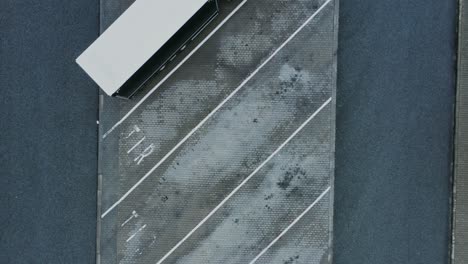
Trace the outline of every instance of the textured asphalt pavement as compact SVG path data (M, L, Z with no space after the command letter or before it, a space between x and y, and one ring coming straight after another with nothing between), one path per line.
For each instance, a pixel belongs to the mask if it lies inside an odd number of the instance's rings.
M31 1L1 0L0 5L0 149L0 263L93 263L95 252L97 144L97 116L98 104L96 87L74 62L79 53L98 35L98 2L94 0L66 1Z
M334 259L336 264L371 263L448 263L450 174L454 88L454 62L456 7L455 1L393 1L349 0L340 2L340 37L338 61L336 178L335 187ZM98 0L66 1L20 1L5 0L0 2L0 112L0 254L0 263L93 263L95 250L95 221L97 154L96 121L97 115L97 91L93 83L74 63L74 58L97 36L99 28Z
M358 1L341 1L338 64L336 161L334 243L335 264L364 263L380 264L395 263L414 263L434 264L448 263L449 254L449 203L451 188L452 128L454 92L456 1L405 1L401 0L389 1L362 0Z

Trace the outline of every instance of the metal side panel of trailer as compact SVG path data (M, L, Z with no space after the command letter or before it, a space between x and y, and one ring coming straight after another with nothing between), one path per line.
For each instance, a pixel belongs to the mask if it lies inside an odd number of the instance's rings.
M78 57L77 62L98 85L109 95L115 95L120 90L125 89L120 94L121 96L132 95L149 77L160 69L178 50L195 36L217 13L217 1L197 0L186 1L178 0L165 1L157 0L139 0L134 3L94 42Z

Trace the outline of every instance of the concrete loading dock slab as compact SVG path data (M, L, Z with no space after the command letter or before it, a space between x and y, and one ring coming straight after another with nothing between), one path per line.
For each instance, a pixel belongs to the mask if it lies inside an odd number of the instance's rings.
M143 92L130 101L101 96L100 133L100 187L98 257L101 263L261 263L328 263L330 258L333 188L336 57L337 1L296 1L220 1L220 15L189 49L168 68L168 77L155 77ZM131 2L103 1L101 13L103 29Z
M468 127L468 90L467 67L468 51L467 47L468 27L468 11L466 6L467 2L466 0L460 1L460 9L458 57L458 73L456 103L455 111L456 115L455 120L454 179L453 206L453 222L452 245L451 259L453 264L459 264L468 262L468 158L467 154L468 146L468 139L467 135Z

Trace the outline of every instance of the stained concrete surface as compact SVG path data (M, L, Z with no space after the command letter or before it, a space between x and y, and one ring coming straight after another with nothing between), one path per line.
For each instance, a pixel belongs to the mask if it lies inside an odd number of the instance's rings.
M468 35L468 16L467 1L460 1L460 17L458 35L458 52L457 77L456 114L455 145L454 153L455 157L454 162L453 219L452 254L452 264L462 264L468 262L468 151L468 93L468 70L467 65L468 47L468 43L467 39Z
M152 263L161 259L166 263L248 263L320 195L323 191L332 186L333 171L335 55L336 32L335 27L335 1L249 1L174 74L141 104L137 105L143 95L136 96L133 101L122 103L115 98L103 98L100 146L105 151L117 143L119 152L101 156L102 180L100 259L102 263ZM330 191L324 199L330 202L321 203L294 229L311 231L316 237L296 238L299 244L288 243L287 235L256 262L271 261L302 263L328 263L330 259L331 209ZM318 109L317 116L283 149L244 185L243 180L265 160ZM218 111L166 159L168 153L219 104L233 91L237 91ZM220 1L221 12L217 20L222 20L242 1ZM233 190L242 183L242 187L198 229L197 225ZM139 107L114 130L115 115L122 117L135 105ZM103 10L102 16L122 10L103 4L111 10ZM288 38L299 28L299 33L292 39ZM287 43L278 53L274 53L283 43ZM183 237L197 228L187 240ZM247 77L258 69L252 79ZM313 221L311 226L303 221ZM183 245L176 246L183 239ZM145 158L138 159L146 152Z

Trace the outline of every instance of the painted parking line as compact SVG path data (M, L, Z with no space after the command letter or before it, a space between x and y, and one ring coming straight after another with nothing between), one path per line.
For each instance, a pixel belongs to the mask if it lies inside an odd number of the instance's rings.
M323 104L298 128L264 161L248 176L230 193L201 221L183 238L170 250L156 263L161 264L165 260L179 247L190 237L214 214L233 196L259 171L279 152L298 134L301 130L329 104L333 100L330 98Z
M201 127L225 104L241 89L266 65L305 27L328 5L332 0L328 0L315 12L293 33L285 41L254 71L227 97L214 109L195 127L180 141L151 169L134 185L116 202L101 215L101 218L103 218L119 205L123 201L144 181L166 160L182 145Z
M304 215L308 213L325 195L330 191L331 187L328 187L308 208L302 213L287 227L265 248L248 264L253 264L270 249L279 239L283 236L300 220L304 217Z
M202 41L176 66L157 84L137 103L130 111L126 114L113 126L104 134L102 138L104 139L111 133L127 119L141 104L171 76L197 51L225 24L247 1L245 0L239 4L218 26Z
M130 241L139 233L144 229L145 229L147 225L146 224L141 227L133 234L125 241L128 243Z

